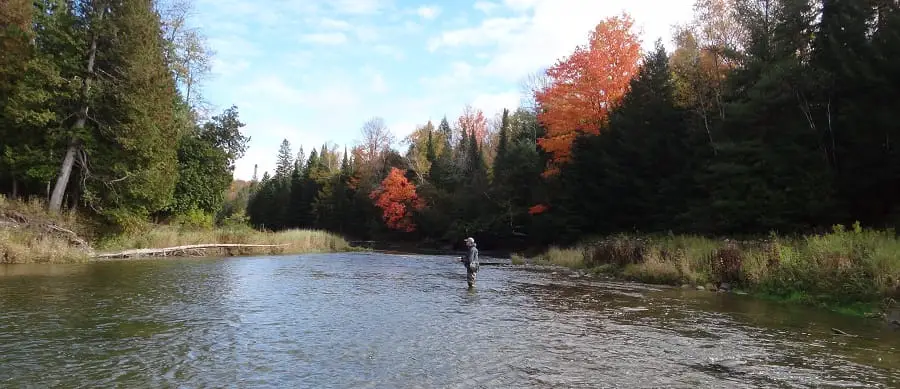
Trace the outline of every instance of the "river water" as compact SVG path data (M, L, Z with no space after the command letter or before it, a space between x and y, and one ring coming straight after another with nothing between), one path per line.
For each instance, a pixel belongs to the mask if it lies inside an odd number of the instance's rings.
M476 289L467 291L463 267L450 256L391 255L376 253L356 253L244 258L125 261L74 265L0 265L0 387L5 388L483 388L587 388L900 387L900 333L878 322L845 317L823 311L764 302L743 296L658 288L637 284L599 281L505 266L483 266ZM856 337L833 335L831 328L842 329Z

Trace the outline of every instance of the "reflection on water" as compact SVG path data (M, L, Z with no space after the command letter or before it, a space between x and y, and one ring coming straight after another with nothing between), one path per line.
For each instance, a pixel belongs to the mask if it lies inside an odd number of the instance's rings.
M323 254L281 257L142 261L35 267L0 266L0 387L313 387L318 388L379 387L417 388L524 387L887 387L900 385L900 334L875 323L804 308L774 304L745 297L620 283L581 280L509 267L483 267L476 290L467 290L463 268L451 257L369 254ZM859 336L833 336L832 326Z

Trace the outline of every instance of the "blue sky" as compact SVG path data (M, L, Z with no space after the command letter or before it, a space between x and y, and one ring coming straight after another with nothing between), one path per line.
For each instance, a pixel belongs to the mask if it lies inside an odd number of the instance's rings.
M489 118L506 107L516 109L521 97L524 78L571 52L575 46L586 42L588 32L603 18L625 11L633 16L646 49L659 37L671 48L671 25L688 21L691 17L693 0L290 0L196 0L192 23L201 29L215 53L212 72L203 83L203 95L217 113L233 104L238 106L245 134L252 137L247 155L236 163L235 179L250 179L255 164L259 164L259 174L274 170L275 156L282 139L288 139L295 153L301 144L307 152L327 142L350 147L359 136L361 124L373 116L381 116L399 141L429 119L438 122L445 114L452 123L467 103L483 110Z

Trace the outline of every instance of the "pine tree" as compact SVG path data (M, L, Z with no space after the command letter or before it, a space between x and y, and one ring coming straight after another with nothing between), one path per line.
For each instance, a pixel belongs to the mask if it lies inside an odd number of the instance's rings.
M291 151L290 142L286 139L284 139L281 144L277 155L275 175L277 177L289 177L293 167L293 155Z
M509 118L509 110L505 108L502 112L500 128L499 133L499 139L497 147L497 159L501 159L507 152L509 140L509 129L510 125Z
M352 166L350 162L348 153L347 152L346 146L345 146L342 159L340 172L345 178L349 178L352 174Z
M433 136L433 131L431 128L427 128L426 153L426 160L430 163L428 164L433 164L437 157L435 147Z
M441 121L438 128L438 132L440 133L443 138L445 142L445 149L448 150L451 148L452 134L452 130L445 115Z
M298 152L295 161L295 170L298 165L301 169L305 166L306 160L305 152L303 146L301 145L298 150Z

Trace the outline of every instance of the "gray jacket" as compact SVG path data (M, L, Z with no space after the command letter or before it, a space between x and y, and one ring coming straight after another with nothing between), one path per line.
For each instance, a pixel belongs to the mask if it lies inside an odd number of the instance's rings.
M478 252L477 248L473 245L473 246L469 247L466 255L463 262L466 266L469 271L478 271L480 265L478 257Z

